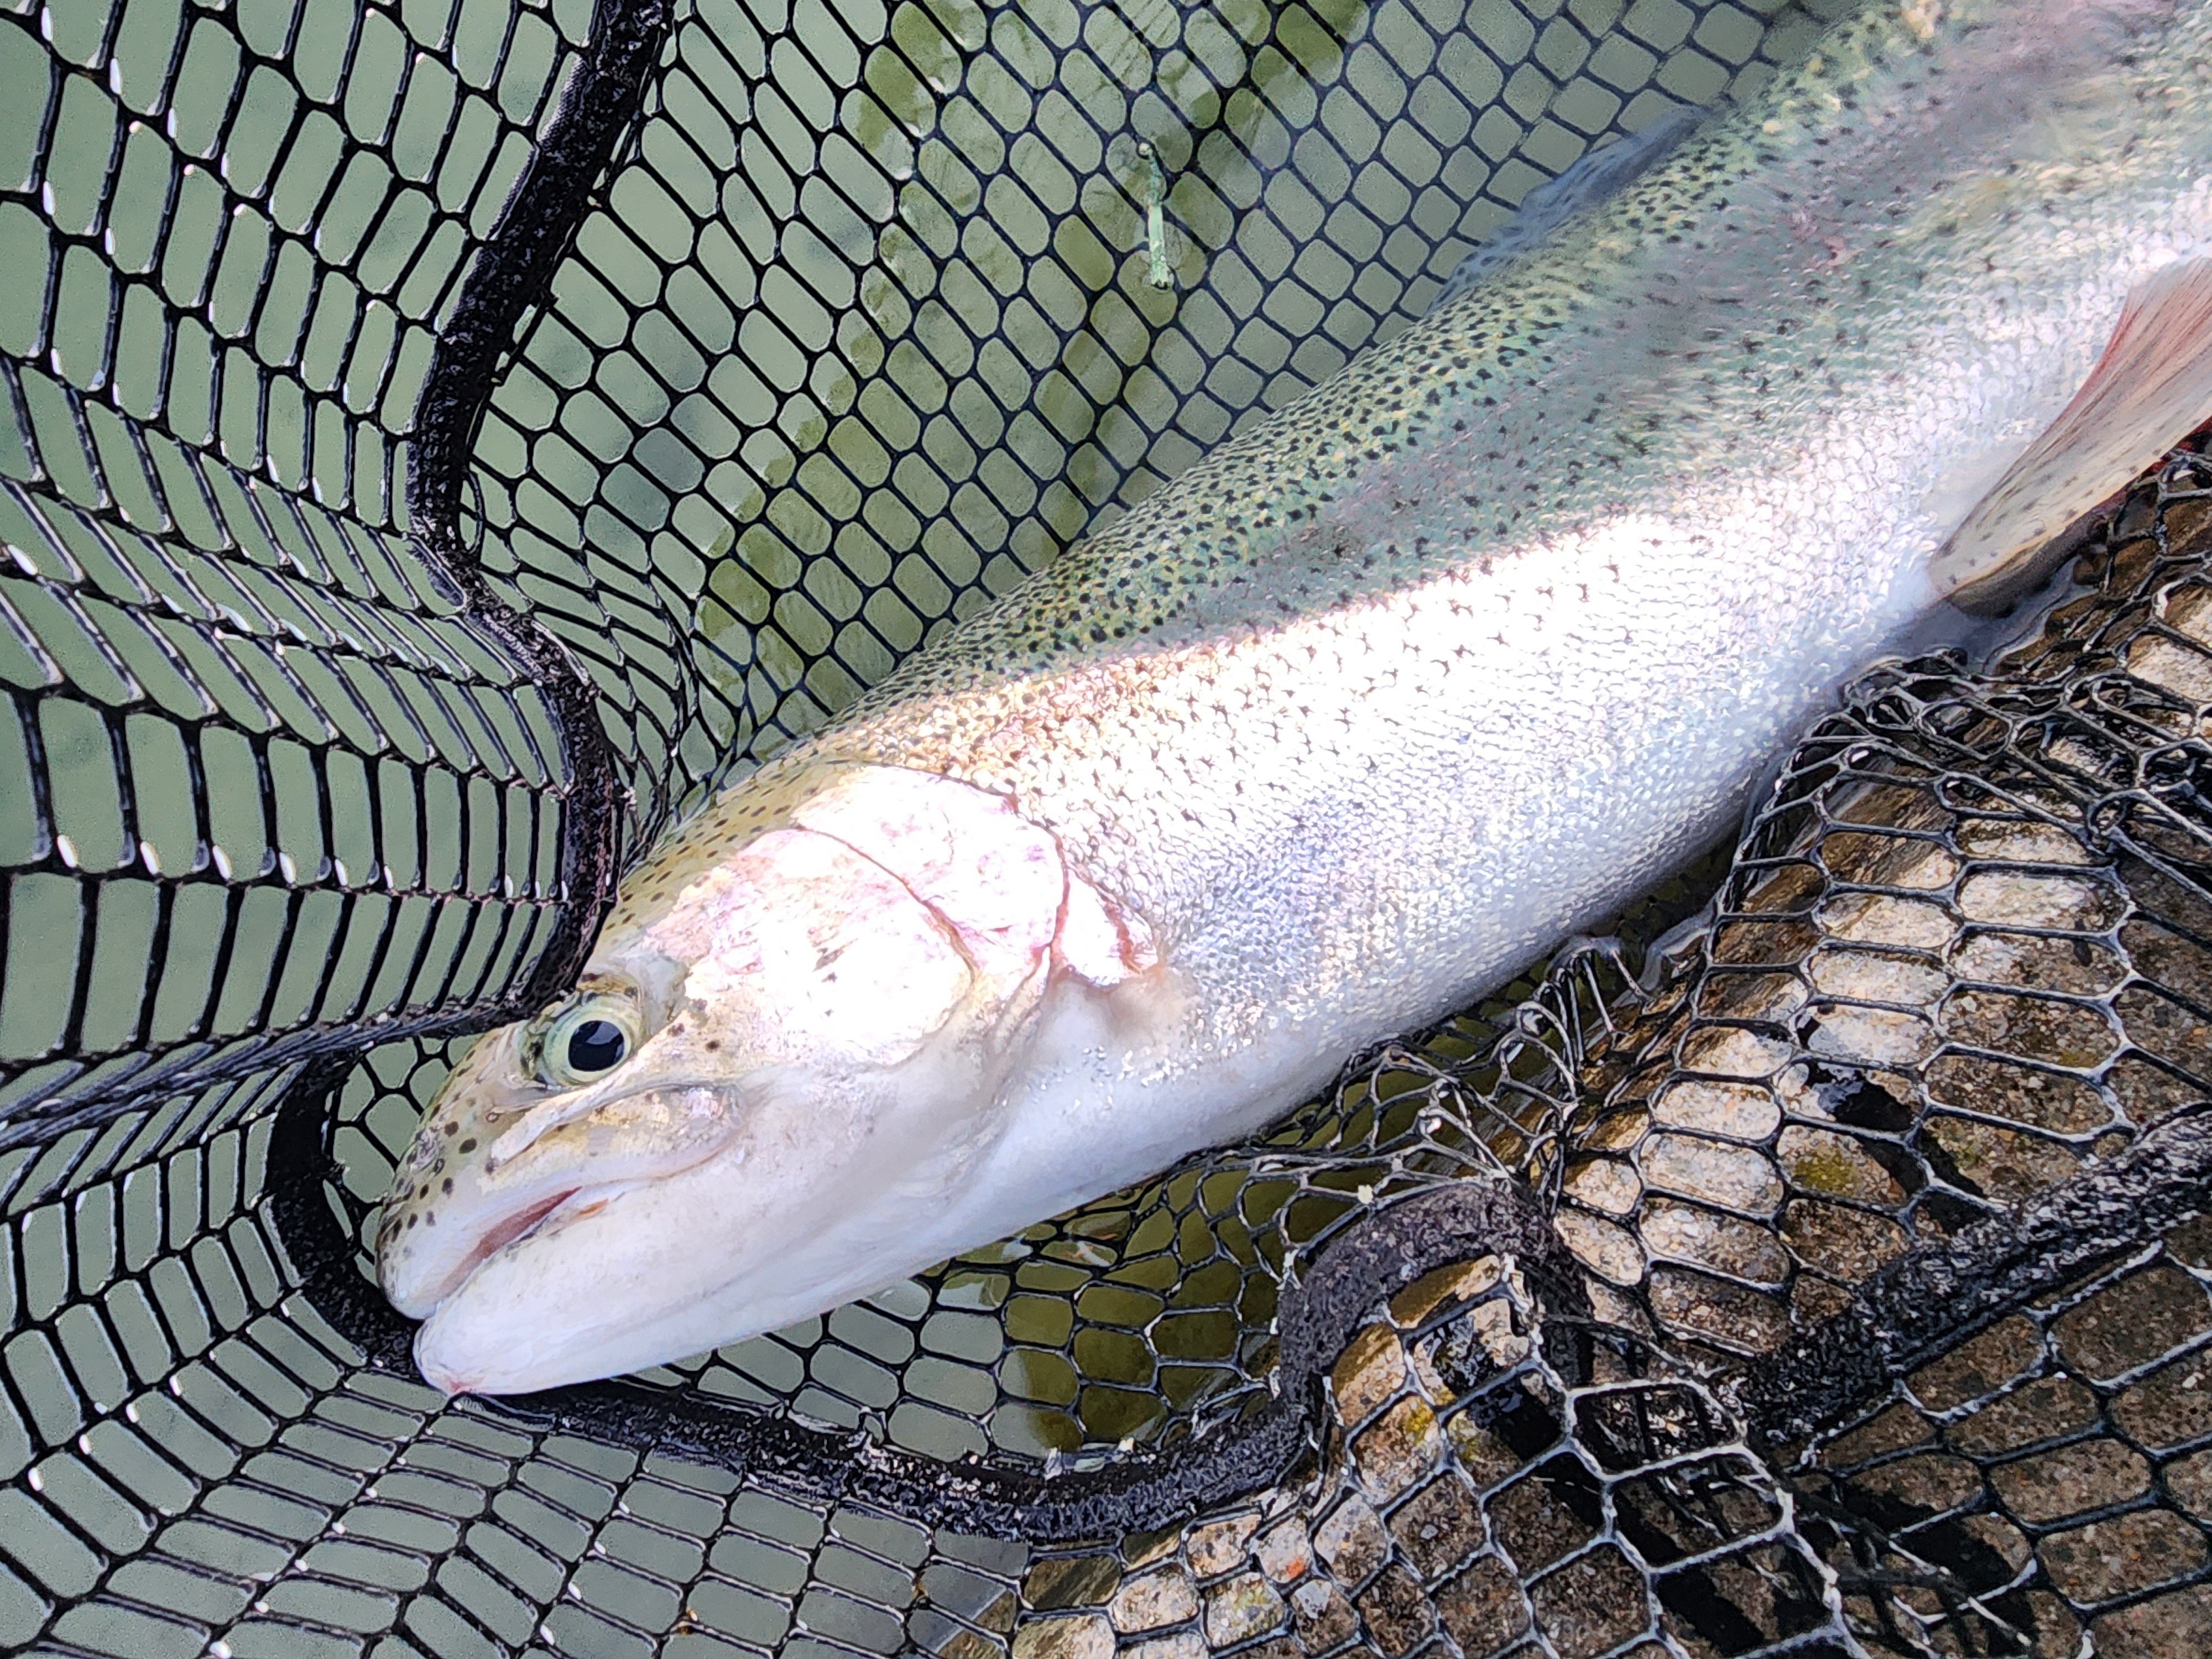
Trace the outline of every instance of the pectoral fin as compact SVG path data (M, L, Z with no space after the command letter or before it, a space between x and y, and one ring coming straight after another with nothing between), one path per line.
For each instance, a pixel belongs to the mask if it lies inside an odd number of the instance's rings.
M1939 591L1962 610L1996 612L2036 586L2076 542L2084 520L2212 415L2212 259L2194 259L2166 267L2132 290L2122 315L2094 368L2062 413L2016 459L1937 555L1931 571Z

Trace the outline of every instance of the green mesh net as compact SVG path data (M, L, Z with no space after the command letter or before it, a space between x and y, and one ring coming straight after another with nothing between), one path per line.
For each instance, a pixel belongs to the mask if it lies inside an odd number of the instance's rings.
M1220 441L1419 317L1467 252L1593 143L1747 90L1811 41L1815 14L1729 3L1153 6L352 0L77 0L0 13L0 1169L8 1321L0 1340L0 1649L60 1654L1109 1654L1961 1652L2178 1652L2212 1626L2211 1437L2195 1369L2208 1334L2204 1081L2212 1070L2212 885L2199 775L2212 672L2203 460L2186 452L2137 489L2044 640L1979 676L1949 660L1878 670L1802 747L1741 848L1670 884L1547 976L1372 1057L1279 1129L800 1327L637 1377L515 1402L446 1401L418 1382L362 1249L379 1198L460 1036L535 1008L574 978L617 873L684 805L842 706L902 658ZM1647 965L1640 953L1719 886L1713 912Z

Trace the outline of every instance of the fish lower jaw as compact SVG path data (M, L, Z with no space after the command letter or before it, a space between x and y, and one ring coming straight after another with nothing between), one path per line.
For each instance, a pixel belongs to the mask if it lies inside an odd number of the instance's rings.
M627 1322L634 1309L653 1299L647 1286L636 1285L635 1297L604 1284L585 1297L588 1310L564 1327L560 1313L534 1294L523 1304L489 1310L457 1297L434 1311L416 1334L412 1352L423 1380L447 1395L514 1395L576 1384L674 1362L785 1327L879 1290L914 1269L885 1253L880 1240L837 1251L835 1265L810 1260L806 1243L794 1238L782 1257L801 1289L772 1282L781 1276L770 1271L736 1297L710 1289L681 1306L670 1305L640 1327Z
M483 1392L483 1379L463 1371L450 1370L435 1356L429 1340L431 1326L427 1321L417 1331L411 1346L417 1371L427 1384L449 1397Z
M407 1317L427 1321L459 1293L482 1267L501 1250L525 1239L557 1230L563 1224L593 1213L635 1182L624 1182L574 1187L555 1192L514 1212L486 1228L477 1242L434 1282L410 1285L398 1274L386 1275L386 1294L395 1308Z

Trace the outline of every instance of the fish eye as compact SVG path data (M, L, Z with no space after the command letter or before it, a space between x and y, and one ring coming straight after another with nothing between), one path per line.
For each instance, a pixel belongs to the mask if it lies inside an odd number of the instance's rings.
M593 1081L621 1064L636 1048L639 1039L637 1015L627 1002L604 995L582 997L562 1010L545 1025L538 1044L538 1070L544 1081L557 1087L574 1087Z
M570 1070L589 1074L611 1068L624 1057L628 1041L620 1029L608 1020L594 1019L576 1025L568 1036L566 1060Z

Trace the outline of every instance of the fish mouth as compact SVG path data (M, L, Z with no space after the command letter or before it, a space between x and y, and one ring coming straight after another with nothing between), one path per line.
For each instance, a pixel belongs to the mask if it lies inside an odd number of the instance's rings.
M571 1187L524 1206L487 1228L455 1267L436 1297L436 1305L441 1305L465 1285L483 1263L507 1247L534 1234L596 1213L616 1197L640 1183L630 1182Z
M573 1185L533 1200L491 1222L463 1251L439 1264L434 1277L422 1277L421 1259L393 1253L388 1243L379 1247L379 1276L386 1296L404 1316L425 1319L447 1300L497 1250L533 1231L579 1190Z
M404 1178L387 1204L377 1241L377 1275L383 1292L397 1310L411 1319L428 1318L500 1251L594 1212L622 1194L726 1154L739 1127L734 1102L720 1098L726 1091L688 1085L673 1091L684 1110L674 1138L653 1144L651 1136L629 1135L629 1145L593 1146L596 1131L564 1123L520 1126L529 1135L511 1148L496 1139L483 1158L463 1165L444 1181L442 1197L407 1190ZM557 1134L574 1143L551 1146L547 1137Z
M463 1282L489 1255L537 1228L550 1214L569 1200L580 1188L569 1188L527 1206L487 1230L456 1269L454 1285Z
M569 1185L534 1199L491 1222L463 1251L445 1265L434 1281L406 1285L404 1304L396 1292L403 1289L386 1273L386 1295L409 1316L426 1320L459 1291L486 1261L510 1245L543 1231L596 1212L637 1182Z

